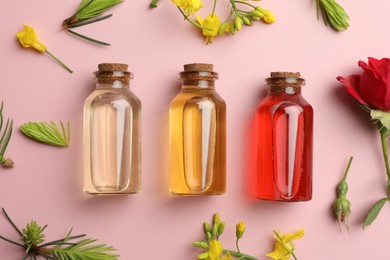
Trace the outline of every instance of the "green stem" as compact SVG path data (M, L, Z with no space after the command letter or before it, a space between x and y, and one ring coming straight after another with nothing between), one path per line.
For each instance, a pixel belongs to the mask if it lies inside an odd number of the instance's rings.
M188 18L189 16L186 15L183 10L179 7L178 8L179 10L183 16L185 20L186 20L193 25L201 29L209 30L212 31L212 29L204 27Z
M215 12L217 0L214 0L214 3L212 11L211 17L213 17Z
M152 0L152 1L149 6L152 8L156 8L157 6L157 2L158 4L159 0Z
M387 140L388 132L386 128L382 126L383 127L379 130L380 132L381 142L383 155L385 163L387 176L388 178L386 188L387 186L387 196L390 200L390 169L388 157L388 153Z
M346 182L346 179L351 165L353 158L353 156L351 156L348 163L347 167L344 174L342 182Z
M291 252L292 257L293 255L294 260L298 260L298 259L294 253L295 252Z
M240 253L239 245L238 241L239 243L239 241L238 237L236 240L236 244L237 252Z
M246 2L240 1L235 1L235 3L237 3L247 5L255 9L257 7L253 5Z
M237 16L238 14L238 9L236 5L235 0L229 0L232 5L232 9L233 8L235 13L236 13Z
M72 71L69 67L56 57L47 50L46 51L47 55L48 54L55 60L65 68L68 72L73 73L73 69Z
M390 168L388 156L387 139L388 132L386 128L384 127L383 126L380 130L380 134L381 140L382 150L385 163L386 171L388 179L388 183L390 179Z
M238 257L244 257L241 259L252 260L258 260L258 259L252 256L245 254L230 250L228 250L224 249L223 251L224 253L228 253L228 252L232 255Z

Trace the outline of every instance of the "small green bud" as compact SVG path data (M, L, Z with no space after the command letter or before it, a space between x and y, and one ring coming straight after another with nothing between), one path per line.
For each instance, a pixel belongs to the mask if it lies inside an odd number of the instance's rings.
M231 35L234 35L235 33L235 27L234 23L231 23L230 30Z
M208 252L204 252L204 253L198 255L197 258L198 260L202 260L209 259L209 253Z
M348 184L344 181L343 181L338 185L337 190L339 197L343 196L344 197L345 197L348 191Z
M261 12L256 10L252 10L250 13L250 15L253 15L251 16L256 17L263 18L264 14Z
M220 222L220 217L219 213L215 213L214 215L213 222L215 224L219 224ZM225 24L225 29L226 27L226 22ZM222 28L222 25L221 26Z
M248 26L252 25L252 23L248 17L244 16L243 18L242 16L243 23L246 25L250 25Z
M259 17L253 17L252 15L252 19L256 21L260 21L262 19Z
M218 35L221 35L219 36L223 35L227 26L227 23L225 22L221 24L218 32Z
M215 236L216 235L218 231L218 227L219 225L218 224L214 224L213 227L212 231L212 235Z
M209 232L206 233L207 239L209 241L213 240L213 235Z
M196 247L201 247L201 242L200 241L196 241L191 244Z
M224 231L225 226L225 222L221 222L219 225L218 230L218 234L221 235Z
M209 247L207 243L203 241L201 242L200 243L200 247L204 249L207 249Z
M238 31L240 31L242 26L242 22L243 22L241 18L238 16L237 15L234 19L235 30L236 29Z
M204 222L204 229L205 233L210 232L211 232L211 228L209 224L210 223Z

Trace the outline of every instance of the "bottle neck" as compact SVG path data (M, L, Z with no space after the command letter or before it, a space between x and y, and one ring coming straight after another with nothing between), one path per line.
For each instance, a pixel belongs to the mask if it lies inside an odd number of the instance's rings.
M125 82L122 80L115 80L107 82L108 81L102 81L98 79L96 83L96 89L129 89L129 81Z
M301 88L304 84L304 79L300 78L267 78L266 80L269 90L268 88L268 93L271 95L300 95L301 93Z
M96 79L96 88L99 89L128 89L129 87L130 79L132 79L134 75L130 72L118 71L98 71L94 73L94 75Z
M182 81L182 89L196 89L200 90L215 89L215 81L218 77L218 74L214 72L204 71L190 71L186 72L180 72L179 77Z

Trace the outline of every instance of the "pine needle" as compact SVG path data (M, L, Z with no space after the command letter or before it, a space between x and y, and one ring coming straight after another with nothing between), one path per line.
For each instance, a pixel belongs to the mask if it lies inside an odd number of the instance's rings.
M71 134L70 126L70 122L68 122L67 132L61 120L60 122L62 132L58 129L57 125L53 122L48 123L46 122L29 122L24 124L20 126L20 131L28 137L36 141L46 144L54 146L63 147L68 147L70 143L70 132Z

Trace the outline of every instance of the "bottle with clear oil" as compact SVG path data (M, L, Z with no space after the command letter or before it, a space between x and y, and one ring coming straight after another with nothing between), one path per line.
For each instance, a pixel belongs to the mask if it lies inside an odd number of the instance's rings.
M226 189L226 109L224 100L219 96L215 89L214 82L219 77L217 73L213 71L213 65L209 64L197 64L192 64L184 65L184 71L179 74L179 77L182 81L182 87L180 92L173 100L170 105L169 119L170 137L170 193L180 195L212 195L223 194Z
M128 66L124 64L112 63L104 63L98 65L99 70L94 73L96 80L96 90L85 100L84 107L84 192L91 194L126 194L139 192L141 187L141 146L140 142L141 114L141 105L140 100L129 90L129 82L133 78L133 74L128 71Z
M257 141L254 143L257 154L256 197L261 199L281 201L306 201L312 199L312 153L313 131L313 110L310 104L305 100L301 94L301 88L304 82L299 73L285 72L272 72L270 78L266 79L268 90L268 94L264 100L259 104L256 114L256 127Z

